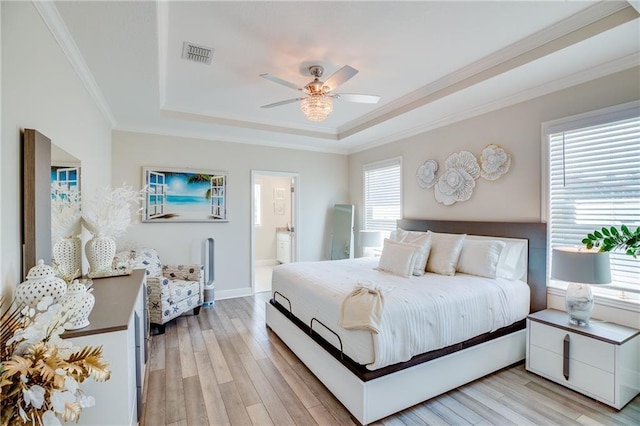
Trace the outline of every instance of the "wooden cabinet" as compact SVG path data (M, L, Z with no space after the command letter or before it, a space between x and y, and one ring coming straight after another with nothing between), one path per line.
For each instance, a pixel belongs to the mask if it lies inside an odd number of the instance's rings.
M145 278L144 270L140 269L127 276L94 279L93 291L96 301L94 308L89 317L90 325L85 328L67 332L62 337L70 340L77 346L103 346L103 358L110 364L111 376L110 380L105 382L96 382L91 379L86 380L81 386L84 391L95 398L96 406L83 409L78 425L136 425L142 413L142 398L146 352L146 342L147 334Z
M276 241L277 245L276 250L277 260L281 263L287 263L291 262L291 237L290 233L286 232L278 232Z
M640 392L640 331L614 324L592 320L588 326L582 327L571 325L565 312L554 310L544 310L527 316L527 347L526 366L527 370L577 391L611 406L620 409Z

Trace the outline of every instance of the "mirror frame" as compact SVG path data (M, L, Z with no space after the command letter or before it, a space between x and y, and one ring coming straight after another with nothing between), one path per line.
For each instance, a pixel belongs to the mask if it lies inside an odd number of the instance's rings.
M22 136L22 163L23 167L22 174L22 267L23 279L25 279L30 269L35 266L38 259L43 259L48 265L52 259L51 238L51 186L50 182L51 164L51 139L33 129L24 129Z

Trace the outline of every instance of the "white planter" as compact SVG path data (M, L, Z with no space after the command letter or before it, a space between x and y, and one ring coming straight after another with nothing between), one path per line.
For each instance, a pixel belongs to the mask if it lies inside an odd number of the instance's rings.
M113 238L104 236L95 236L86 242L85 250L91 273L98 273L111 271L113 261L116 251L116 244Z
M57 241L53 247L53 258L61 275L70 278L76 278L82 276L81 244L80 238L76 237L67 237Z

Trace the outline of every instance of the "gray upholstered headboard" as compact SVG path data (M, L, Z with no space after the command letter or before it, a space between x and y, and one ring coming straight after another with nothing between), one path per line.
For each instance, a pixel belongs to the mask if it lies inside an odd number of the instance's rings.
M530 312L535 312L546 309L546 250L547 228L546 223L516 222L481 222L447 221L420 219L401 219L396 222L398 227L406 230L423 231L430 230L434 232L452 233L487 236L528 239L528 283L531 289Z

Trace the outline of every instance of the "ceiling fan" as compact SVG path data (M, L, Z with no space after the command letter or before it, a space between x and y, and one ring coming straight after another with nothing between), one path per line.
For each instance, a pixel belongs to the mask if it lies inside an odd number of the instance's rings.
M301 109L310 121L323 121L333 111L333 99L350 102L376 104L380 99L380 96L361 94L345 94L333 93L333 90L347 81L357 74L358 70L347 65L341 68L330 76L323 82L319 80L325 70L321 65L313 65L308 68L311 75L316 78L301 88L292 83L267 73L259 75L268 80L305 93L306 97L294 98L265 105L261 108L270 108L288 104L294 102L301 101Z

